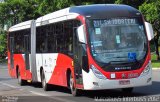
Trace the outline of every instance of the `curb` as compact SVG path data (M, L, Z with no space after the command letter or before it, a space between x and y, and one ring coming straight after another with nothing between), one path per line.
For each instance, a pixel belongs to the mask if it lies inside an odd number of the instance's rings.
M152 68L152 70L160 70L160 68Z

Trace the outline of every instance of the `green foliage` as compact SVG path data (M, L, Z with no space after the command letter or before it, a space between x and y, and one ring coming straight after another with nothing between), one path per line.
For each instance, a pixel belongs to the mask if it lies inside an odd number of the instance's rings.
M148 2L144 2L140 7L139 5L139 9L142 13L147 21L153 24L154 28L158 29L156 30L160 29L160 0L148 0Z
M116 0L115 3L116 4L122 4L123 2L123 0Z
M151 40L150 43L150 49L151 53L155 52L155 45L154 40Z
M47 14L60 9L68 7L72 5L73 5L72 0L38 0L39 4L38 8L38 12L42 15Z
M160 68L160 61L158 60L157 59L156 53L155 55L154 52L151 56L152 66L152 68Z
M16 24L20 22L35 18L39 16L39 14L37 12L36 7L37 9L37 4L36 0L6 0L6 2L2 3L0 3L0 19L3 25L7 23L8 22L12 23L10 24L12 25Z
M0 22L3 26L5 22L5 21L10 18L8 15L10 13L8 7L7 8L7 3L5 1L4 3L0 3Z
M116 0L115 3L116 4L124 4L129 5L133 7L137 8L147 0Z
M147 4L146 2L140 6L139 9L143 14L145 16L146 20L150 22L150 23L154 23L154 21L158 19L158 10L156 6L155 7L155 2L149 3Z
M82 5L89 5L93 4L93 2L83 2Z
M6 54L6 41L7 43L6 38L6 32L1 32L0 35L0 58L1 56Z
M113 3L117 0L72 0L73 5L82 5L95 4L115 4Z

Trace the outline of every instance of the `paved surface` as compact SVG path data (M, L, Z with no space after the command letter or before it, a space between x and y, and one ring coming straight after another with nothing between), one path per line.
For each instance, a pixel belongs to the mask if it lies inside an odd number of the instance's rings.
M126 101L124 102L133 101L146 101L151 102L155 101L159 102L160 100L160 70L153 70L153 84L150 86L139 87L135 88L132 94L130 94L124 93L119 90L113 90L93 91L83 91L81 92L81 96L77 97L73 97L70 93L70 92L71 91L66 88L55 86L54 85L51 91L49 91L45 92L41 87L41 85L37 83L33 85L34 84L30 84L23 86L19 86L17 83L17 79L14 79L9 76L6 64L0 64L0 102L78 102L76 101L83 102L103 101L107 102ZM100 100L95 100L97 99L102 99Z

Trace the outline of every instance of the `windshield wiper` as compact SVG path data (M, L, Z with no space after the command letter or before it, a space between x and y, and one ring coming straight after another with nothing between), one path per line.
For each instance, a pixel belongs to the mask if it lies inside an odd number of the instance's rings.
M122 64L126 65L126 64L139 63L137 60L133 61L124 60L120 61L111 61L107 63L105 63L101 66L104 67L108 66L112 64L112 65L116 64L114 65L118 64Z
M113 64L127 64L131 62L128 61L110 61L107 63L105 63L101 66L103 67Z
M122 64L131 63L128 61L110 61L109 64L120 64L118 63Z

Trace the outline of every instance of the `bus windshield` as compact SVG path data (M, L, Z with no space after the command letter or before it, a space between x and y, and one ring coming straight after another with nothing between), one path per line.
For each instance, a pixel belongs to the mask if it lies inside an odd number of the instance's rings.
M144 59L147 52L147 37L146 37L144 28L143 24L142 19L136 18L117 18L115 19L95 19L89 20L89 25L88 23L89 28L90 46L92 55L95 60L96 61L100 63L109 63L114 62L118 63L127 62L127 63L134 62Z

